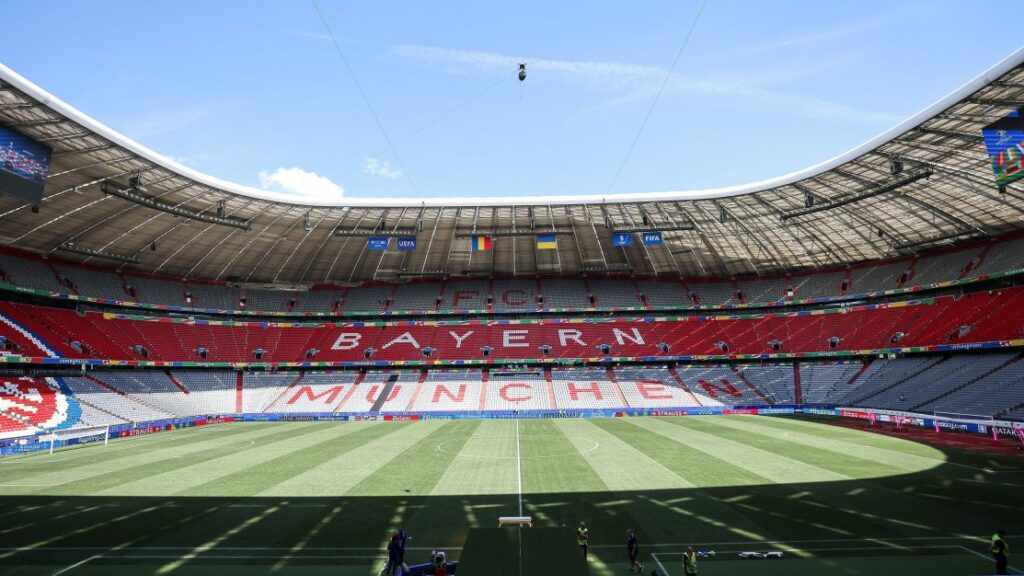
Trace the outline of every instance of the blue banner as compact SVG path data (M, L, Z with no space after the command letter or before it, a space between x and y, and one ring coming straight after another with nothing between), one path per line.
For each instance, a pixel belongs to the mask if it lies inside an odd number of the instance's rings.
M996 122L982 128L982 134L987 151L989 155L991 166L998 185L1003 186L1011 182L1024 178L1024 116L1019 109Z
M613 247L627 247L632 246L633 242L633 238L632 233L613 233L612 237Z
M400 237L397 241L397 249L400 251L416 251L417 241L416 237Z
M388 247L389 241L389 237L368 237L367 249L373 251L386 251Z
M643 232L642 235L642 241L645 246L661 246L663 243L662 232Z

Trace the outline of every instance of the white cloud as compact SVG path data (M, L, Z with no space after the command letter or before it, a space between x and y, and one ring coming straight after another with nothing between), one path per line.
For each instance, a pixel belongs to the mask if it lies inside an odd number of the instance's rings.
M615 97L597 106L602 107L653 98L668 72L667 68L659 66L576 60L556 60L414 45L399 45L389 50L392 55L425 65L442 65L454 74L472 71L493 72L505 69L514 74L516 62L526 62L530 71L582 84L594 90L619 92ZM703 77L689 76L676 72L665 87L666 93L684 93L710 95L720 98L729 98L735 104L749 106L754 103L763 106L768 105L784 112L805 117L841 120L853 123L894 124L904 117L870 110L863 110L837 102L811 97L802 96L764 87L772 78L756 74L733 74L729 76ZM782 79L788 77L779 70Z
M392 179L396 179L402 176L402 172L392 167L388 162L372 157L366 157L364 160L364 172L371 175Z
M335 200L341 198L344 194L344 190L328 178L319 174L296 167L286 168L280 167L272 172L268 171L262 171L258 174L260 185L265 189L290 195L312 199L327 200Z

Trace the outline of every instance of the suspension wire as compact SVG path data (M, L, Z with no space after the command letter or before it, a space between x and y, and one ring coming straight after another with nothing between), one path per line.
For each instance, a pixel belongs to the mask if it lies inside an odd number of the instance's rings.
M502 76L486 87L457 104L414 131L402 138L398 143L401 144L410 140L445 119L495 88L502 83L513 77L507 74L502 74Z
M418 195L419 191L410 173L404 163L389 135L382 123L366 93L360 83L356 75L329 26L316 0L311 0L314 7L339 57L356 87L381 133L386 141L391 151L414 191Z
M617 182L637 143L648 123L683 53L689 43L695 29L709 1L710 0L703 0L703 1L666 75L639 128L634 137L607 190L610 193Z
M487 86L443 112L425 124L419 127L398 140L397 145L401 145L413 139L463 108L492 90L504 82L509 80L511 76L504 74ZM378 156L381 151L373 154ZM387 150L383 150L382 152L387 152Z

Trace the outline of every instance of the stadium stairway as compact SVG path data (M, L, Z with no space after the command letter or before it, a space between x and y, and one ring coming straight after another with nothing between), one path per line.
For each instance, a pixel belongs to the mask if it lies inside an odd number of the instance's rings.
M792 368L793 372L794 392L794 399L797 404L803 404L803 398L802 383L800 369L800 362L794 362Z
M236 375L235 398L235 412L239 413L243 412L244 400L244 378L242 372L237 372Z
M300 372L298 376L280 393L278 397L265 408L264 412L273 412L273 410L283 398L290 396L290 392L295 389L300 384L304 377L304 373Z
M5 324L22 336L26 340L36 347L40 351L48 357L59 357L59 354L49 347L27 329L3 314L0 314L0 323Z
M613 369L607 367L606 374L608 379L613 385L617 397L620 403L620 406L625 407L629 406L629 405L618 381Z
M1020 355L1015 355L1003 363L989 370L980 373L975 377L968 380L959 385L925 401L919 403L911 407L909 411L915 411L924 406L939 400L980 380L998 371L1015 362L1020 360Z
M87 374L83 374L84 378L105 389L110 392L115 393L157 412L162 412L170 414L165 410L157 407L135 396L129 394L105 382L94 376Z
M415 403L422 391L424 386L424 383L427 379L429 373L425 371L421 371L418 380L416 388L405 408L405 411L412 411Z
M559 408L557 405L552 374L550 368L546 368L544 371L544 378L545 376L547 394L550 408L555 409Z
M75 400L79 403L108 416L125 422L125 418L109 410L103 408L85 399L80 395L75 395Z
M481 411L485 410L486 404L488 384L489 386L490 372L486 368L481 371L481 388L479 404L479 410Z
M869 358L863 362L861 367L850 379L847 383L849 387L853 388L856 384L860 377L867 371L874 361L874 358Z
M668 369L678 386L684 390L694 401L694 405L699 407L703 405L697 397L689 388L678 373L674 366L670 366Z
M914 378L927 371L940 365L948 359L943 357L942 359L926 367L919 371L914 371L902 378L896 380L884 387L873 391L867 395L856 399L847 403L850 405L861 405L868 400L893 388L902 384L908 380Z
M164 373L170 381L174 384L186 395L190 394L190 390L169 371L171 370L164 370Z
M368 411L372 413L379 413L384 404L390 397L391 393L398 379L398 374L391 374L388 379L380 394Z
M359 372L352 386L335 408L333 412L337 413L342 412L346 404L357 391L361 389L360 386L364 381L366 374L365 372Z
M759 397L768 405L774 404L774 402L767 397L760 389L755 386L740 372L736 366L731 366L732 371L740 381Z

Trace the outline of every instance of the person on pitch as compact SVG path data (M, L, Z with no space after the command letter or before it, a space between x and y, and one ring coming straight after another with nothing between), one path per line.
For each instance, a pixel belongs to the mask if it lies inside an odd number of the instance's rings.
M399 534L396 532L392 534L387 546L388 560L382 574L388 576L393 576L398 573L400 562L400 549Z
M683 553L682 558L684 575L688 576L695 576L698 574L697 561L698 556L692 546L688 546L686 552Z
M991 551L996 563L996 574L1001 575L1008 574L1008 563L1009 547L1005 540L1006 532L1002 530L998 530L991 538Z
M588 554L589 531L584 521L581 521L577 529L577 542L579 547L582 551L583 557L587 560Z
M408 573L408 566L405 564L404 559L407 541L413 539L404 528L404 526L400 526L398 532L398 543L399 551L398 564L401 568L403 574Z
M639 562L639 548L637 535L633 529L629 528L627 531L627 551L629 556L630 566L630 572L634 571L638 574L642 574L643 568L643 564Z

